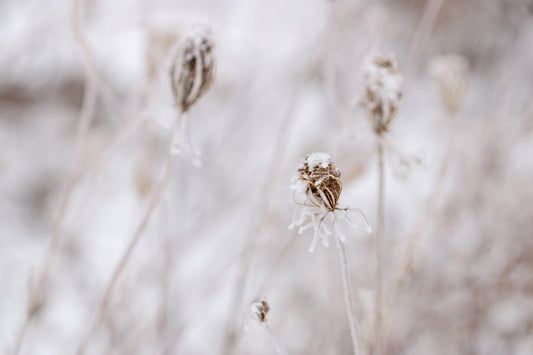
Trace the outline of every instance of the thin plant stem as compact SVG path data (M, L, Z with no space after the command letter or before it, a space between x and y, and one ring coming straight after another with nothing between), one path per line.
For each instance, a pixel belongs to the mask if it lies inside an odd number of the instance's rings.
M444 0L428 0L424 9L424 11L414 33L409 55L408 64L405 77L405 81L408 82L413 76L419 61L421 50L432 30L441 7Z
M401 263L398 268L398 272L394 282L394 288L389 296L390 300L396 300L400 299L405 289L402 285L407 276L411 274L414 269L416 249L428 225L434 218L443 189L443 187L453 153L453 150L458 128L457 117L449 117L453 120L450 133L449 133L443 160L440 166L431 191L426 199L422 209L419 213L414 229L408 234L403 256L399 262ZM385 349L389 346L386 342ZM393 322L395 317L393 316L391 322Z
M288 353L284 347L277 341L271 328L267 323L264 323L264 327L269 337L269 338L273 345L278 355L288 355Z
M374 334L374 354L378 355L382 355L382 339L381 335L382 331L383 292L383 250L384 228L385 221L384 220L384 186L385 182L384 169L384 148L382 139L378 139L377 143L378 163L378 195L376 219L375 244L376 260L376 276L375 305Z
M451 130L448 136L443 160L440 166L431 191L424 203L424 207L419 216L419 218L414 231L409 234L405 252L403 269L401 269L404 275L412 272L414 266L415 249L428 223L433 220L434 215L443 190L443 187L452 155L458 125L457 120L452 118L453 120Z
M174 161L173 146L175 138L178 137L179 129L178 131L179 124L175 124L170 138L168 143L166 155L166 160L162 176L158 183L154 189L145 212L130 241L127 248L122 255L118 264L115 268L112 276L99 303L94 317L90 325L77 350L76 354L80 355L84 354L89 340L94 332L100 324L104 316L113 291L117 283L119 278L125 269L130 258L136 246L143 235L150 221L152 215L159 203L162 195L170 179Z
M171 250L170 236L166 233L162 233L162 239L161 243L163 258L163 264L160 273L160 306L157 317L157 331L161 348L161 354L165 355L169 354L168 328L169 322L168 316L169 314L169 304L170 274L171 262L170 258Z
M83 34L80 27L80 8L82 0L74 0L71 13L71 26L72 32L76 40L84 52L85 59L84 63L85 67L85 86L82 106L77 130L76 147L75 145L73 164L70 173L65 191L62 196L59 206L59 210L54 223L52 234L43 262L34 284L30 285L29 292L30 304L23 324L18 333L16 340L16 345L13 354L18 355L24 339L27 329L38 312L37 311L44 301L47 286L53 262L58 251L61 237L61 227L68 210L73 192L81 177L81 169L89 132L93 117L97 98L97 90L98 84L97 69L92 52L87 40Z
M360 349L359 338L359 326L354 315L354 307L352 297L352 290L350 274L348 265L347 260L346 252L343 244L338 235L335 238L340 262L342 279L343 283L343 290L346 307L346 311L349 323L351 337L354 355L358 355L362 354Z
M17 338L17 342L13 353L14 355L19 354L22 343L23 340L29 324L31 319L30 317L26 317L22 326L19 331L19 334Z
M293 89L288 106L277 129L277 139L263 178L258 191L262 191L260 196L268 195L272 189L275 176L280 171L276 167L280 165L280 158L288 143L289 129L296 106L296 99L299 93L311 79L314 79L315 59L313 56L308 63L298 83ZM246 238L243 247L243 251L241 255L241 265L237 275L235 291L231 302L231 310L239 309L243 303L248 283L248 279L247 275L252 261L252 256L255 251L254 239L247 236L258 234L262 227L266 212L269 210L270 205L266 203L259 197L256 202L257 219L251 218L246 229ZM236 320L232 317L228 325L222 346L221 354L228 355L234 354L234 350L237 345L237 332L238 332Z

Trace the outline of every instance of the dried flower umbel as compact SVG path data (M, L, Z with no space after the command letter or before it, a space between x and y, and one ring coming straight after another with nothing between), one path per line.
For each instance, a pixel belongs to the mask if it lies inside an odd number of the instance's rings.
M268 303L265 299L255 299L250 305L249 310L249 314L251 318L260 323L262 323L266 322L268 313L270 309L270 307Z
M277 355L287 355L287 352L283 346L277 341L271 328L268 321L267 317L270 307L266 299L262 298L260 299L256 299L250 304L249 309L249 316L255 323L260 325L266 332L276 351Z
M342 226L338 222L343 221L353 227L357 227L348 217L348 211L355 210L360 214L367 226L367 232L371 231L362 212L358 209L350 208L339 208L338 203L342 189L341 174L328 153L310 153L300 163L293 179L295 183L291 186L293 190L293 202L298 205L292 223L289 228L299 227L300 234L309 228L314 227L314 239L308 251L313 252L320 240L325 247L329 246L328 236L332 234L330 227L333 229L342 242L346 241ZM297 201L297 195L303 197L302 201Z
M172 61L170 74L172 90L174 95L175 102L182 112L186 112L209 88L213 82L215 67L214 44L209 27L204 25L198 25L193 28L191 35L187 36L178 46Z
M368 115L371 120L373 128L376 133L380 134L388 130L389 125L396 115L400 107L402 96L402 77L399 71L396 59L392 56L374 55L366 58L363 65L364 85L363 95L360 101L361 106L366 110Z

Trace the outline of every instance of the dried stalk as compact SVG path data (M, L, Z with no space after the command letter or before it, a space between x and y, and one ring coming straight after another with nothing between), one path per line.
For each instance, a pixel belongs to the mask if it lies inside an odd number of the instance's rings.
M89 340L94 332L100 324L107 309L112 293L132 254L136 246L143 235L150 221L152 215L158 205L162 195L170 179L174 161L174 155L172 151L174 141L179 132L178 129L179 126L176 121L167 148L166 160L162 176L158 183L154 189L147 208L128 246L115 269L114 269L112 277L108 284L97 308L96 313L87 332L83 338L77 350L76 354L80 355L84 354Z
M409 56L408 64L405 77L407 82L411 79L418 64L421 50L428 37L432 30L441 7L444 0L428 0L426 6L413 36Z
M336 236L336 244L338 252L340 265L341 265L341 272L343 284L343 290L346 307L346 311L349 323L350 329L350 333L353 347L354 355L362 354L360 349L359 338L359 326L354 315L354 307L352 297L352 290L351 281L345 248L339 237L340 236Z
M266 324L265 322L264 327L269 337L269 338L273 345L278 355L288 355L288 353L284 347L277 341L271 328L267 323Z
M376 217L375 240L376 245L375 249L376 253L376 280L375 303L375 313L374 344L375 350L374 354L381 355L383 350L382 341L383 291L383 250L384 228L384 182L384 151L383 142L379 136L378 139L377 145L378 155L378 190L377 213Z
M55 220L51 238L39 273L34 284L29 287L29 305L25 320L17 335L16 345L13 354L19 354L27 329L37 314L44 302L47 287L53 262L58 251L61 238L61 228L69 207L73 192L82 175L82 165L90 127L93 119L97 96L98 81L96 64L90 47L87 40L81 31L80 20L80 8L82 0L74 0L71 13L71 29L76 40L84 52L85 80L85 87L83 100L77 132L73 163L65 190L60 201L58 214Z

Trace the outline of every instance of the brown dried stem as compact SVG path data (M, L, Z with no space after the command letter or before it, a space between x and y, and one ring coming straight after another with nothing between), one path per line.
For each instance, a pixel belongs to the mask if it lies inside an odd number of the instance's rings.
M374 354L381 355L383 351L382 340L383 292L383 250L384 228L385 223L384 218L384 186L385 182L384 169L384 149L382 137L378 137L377 145L378 155L378 197L375 234L376 268L375 311L374 344Z
M113 291L119 279L126 267L136 246L140 240L149 224L152 215L158 205L162 195L170 179L174 161L174 155L172 151L173 143L178 134L178 129L179 125L177 119L168 143L166 156L166 160L162 176L158 183L155 187L150 199L146 210L128 246L114 270L111 278L100 301L93 319L86 334L82 339L76 353L79 355L84 354L89 340L94 332L100 324L106 311Z
M341 266L341 272L343 284L343 290L346 307L346 311L348 318L353 349L354 355L362 354L360 348L359 326L354 313L354 306L352 296L352 290L351 281L345 248L338 235L335 238L339 257L339 261Z
M87 40L82 32L80 24L80 7L83 0L74 0L71 15L71 27L74 37L84 52L85 80L85 87L82 106L78 125L76 143L73 162L65 191L62 196L59 206L59 211L55 220L51 238L39 273L34 284L30 285L29 292L29 305L25 320L17 336L16 344L13 355L19 354L27 329L42 306L44 302L47 286L53 262L58 251L61 238L61 228L69 207L73 192L82 175L83 158L93 117L98 94L97 90L98 86L97 69L93 54Z

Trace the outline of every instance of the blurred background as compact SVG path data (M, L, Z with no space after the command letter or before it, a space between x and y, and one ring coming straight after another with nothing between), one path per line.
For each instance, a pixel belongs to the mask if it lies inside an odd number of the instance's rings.
M111 294L102 319L87 341L86 354L275 354L265 328L253 324L247 315L250 301L265 296L271 308L267 319L277 341L292 354L348 354L352 351L336 249L319 246L314 254L307 253L312 231L299 235L289 228L295 206L291 202L290 181L299 160L312 151L329 151L342 173L343 189L340 205L361 208L373 226L376 218L377 182L376 138L366 115L358 103L363 89L362 60L371 53L395 54L404 79L403 105L387 133L385 215L384 354L533 354L533 102L533 2L529 0L399 0L391 1L303 0L199 0L67 1L3 0L0 4L0 350L4 354L74 354L87 332L115 268L138 227L163 168L171 123L178 119L168 75L172 51L196 22L212 26L217 66L214 84L188 112L190 139L202 154L202 167L196 167L187 153L174 156L174 170L149 223ZM349 231L346 245L364 351L372 353L375 277L374 240L362 228Z

